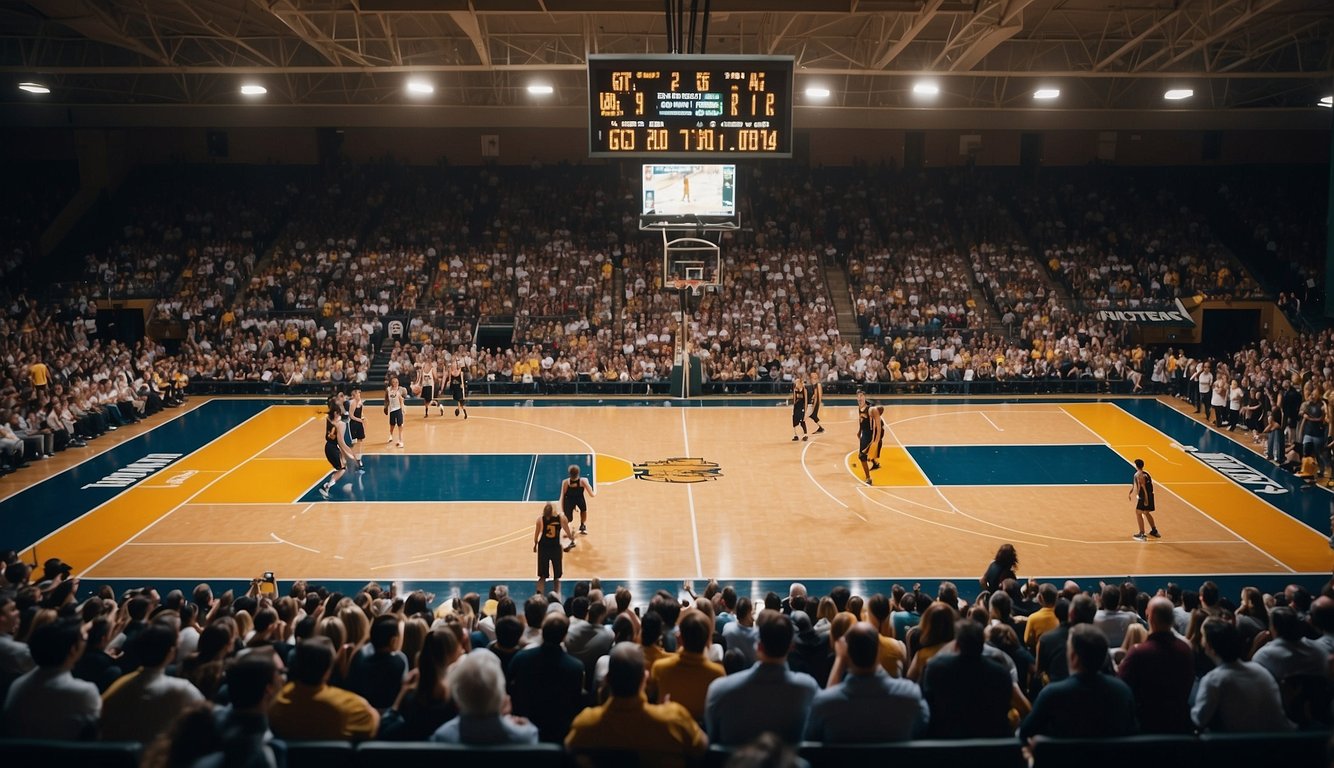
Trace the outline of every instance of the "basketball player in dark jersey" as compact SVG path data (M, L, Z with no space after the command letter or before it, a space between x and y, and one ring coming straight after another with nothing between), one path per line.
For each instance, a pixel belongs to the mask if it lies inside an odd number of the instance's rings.
M872 427L872 445L868 455L871 461L871 469L879 469L881 465L879 461L883 445L885 426L883 418L884 407L877 403L871 403L870 408Z
M820 421L819 414L823 398L822 386L818 374L811 374L811 382L808 388L808 397L811 406L811 410L808 418L817 425L817 429L814 434L820 434L825 431Z
M804 379L798 374L794 379L794 388L792 396L792 424L793 432L792 441L808 440L806 421L807 394ZM802 437L798 438L797 431L799 425L802 432Z
M1133 484L1129 496L1136 499L1136 515L1139 532L1132 537L1140 541L1146 541L1145 526L1146 517L1150 528L1147 537L1161 538L1152 514L1155 509L1153 483L1150 474L1144 470L1144 462L1141 458L1134 461L1136 469L1133 479Z
M448 387L455 406L455 417L461 414L465 421L468 417L466 405L466 384L464 375L459 365L455 363L451 367L445 377L444 385ZM443 415L443 404L440 409Z
M351 400L348 405L349 411L349 443L353 450L353 455L358 467L358 473L364 473L365 469L361 456L361 447L365 440L364 403L361 388L353 388Z
M320 495L325 498L329 498L329 491L342 477L345 470L344 457L350 454L350 449L346 444L340 409L336 405L330 409L326 421L324 454L334 471L329 480L319 488Z
M595 497L595 493L587 479L580 477L579 466L571 465L568 471L568 477L562 481L560 497L563 512L568 519L573 519L573 511L578 508L580 519L579 531L580 535L587 535L586 523L587 511L587 504L585 492Z
M874 429L872 425L872 410L866 399L864 391L858 389L857 394L858 434L859 445L858 457L865 475L865 483L872 486L871 471L868 460L868 453L874 441Z
M545 594L545 582L549 575L554 579L553 583L554 591L560 593L560 583L563 573L563 552L572 549L575 545L569 526L568 518L564 515L556 513L552 504L547 501L541 515L537 518L533 550L538 556L538 576L536 586L538 594ZM562 548L560 543L562 530L570 540L569 546Z

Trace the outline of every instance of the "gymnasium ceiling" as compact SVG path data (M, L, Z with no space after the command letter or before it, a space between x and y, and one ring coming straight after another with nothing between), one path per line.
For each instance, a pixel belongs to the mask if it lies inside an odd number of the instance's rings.
M554 113L583 115L586 53L668 53L667 12L664 0L27 0L0 0L0 99L7 111L101 109L157 106L153 111L259 105L237 93L243 81L264 84L263 108L340 110L349 116L372 109L430 109L437 124L468 124L470 113L511 114L519 123L540 124ZM1321 97L1334 92L1334 0L845 0L699 0L693 37L689 0L682 0L680 51L714 54L775 54L795 57L798 124L804 110L821 113L820 125L863 124L867 112L934 109L972 112L1034 110L1033 91L1039 86L1060 88L1062 96L1045 111L1141 112L1158 111L1291 114L1307 124L1325 111L1314 108ZM937 81L942 92L928 103L912 95L912 84L925 76ZM424 100L405 93L411 75L431 80L436 92ZM1164 103L1165 89L1187 87L1196 94L1186 102ZM53 89L41 97L19 92L17 83L37 80ZM555 86L550 96L533 97L525 87L538 80ZM803 93L812 84L830 89L828 99L814 100Z

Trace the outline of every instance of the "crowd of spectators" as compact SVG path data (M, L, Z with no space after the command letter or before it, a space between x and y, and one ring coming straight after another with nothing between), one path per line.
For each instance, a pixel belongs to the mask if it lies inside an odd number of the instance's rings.
M941 582L935 594L894 585L886 594L857 595L844 585L817 596L795 582L786 594L745 595L726 583L644 595L594 580L577 582L570 593L521 596L504 585L440 601L421 590L402 595L373 583L349 595L297 580L284 595L258 578L244 595L214 593L208 584L161 594L152 588L85 591L60 559L47 560L39 576L9 551L0 578L0 689L5 734L30 738L137 741L177 759L221 751L273 766L270 740L433 741L476 745L562 743L571 751L622 750L660 761L699 758L710 743L739 749L762 737L793 745L805 740L829 744L1045 736L1088 738L1205 732L1277 732L1329 726L1330 655L1334 650L1334 584L1315 596L1296 583L1269 595L1247 586L1232 601L1211 580L1190 591L1172 583L1150 592L1131 582L1090 585L1019 580L1017 553L1006 544L983 576L978 597L966 601L952 582Z

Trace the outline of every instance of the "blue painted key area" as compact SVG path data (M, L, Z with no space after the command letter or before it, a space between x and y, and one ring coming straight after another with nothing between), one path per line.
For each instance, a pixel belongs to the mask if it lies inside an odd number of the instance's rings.
M330 493L329 501L386 502L529 502L559 499L561 481L567 477L569 465L579 465L582 476L594 483L592 472L592 456L588 454L406 454L387 453L364 455L366 474L349 471ZM324 502L316 486L310 489L301 497L300 502Z
M1131 465L1105 445L982 446L912 446L907 449L931 483L938 486L967 485L1068 485L1079 484L1100 485L1129 484L1133 473Z

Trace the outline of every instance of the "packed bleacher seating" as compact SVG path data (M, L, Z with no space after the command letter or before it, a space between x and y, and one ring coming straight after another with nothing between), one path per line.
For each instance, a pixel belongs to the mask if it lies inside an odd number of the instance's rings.
M718 764L745 750L801 751L827 764L859 747L869 755L991 754L1017 766L1025 744L1039 765L1058 765L1079 738L1133 755L1136 734L1164 748L1201 749L1207 739L1264 739L1276 757L1328 739L1331 695L1329 660L1334 648L1334 582L1313 593L1297 583L1268 594L1247 585L1231 596L1207 579L1194 590L1174 584L1078 584L1018 579L1015 547L1004 545L966 599L951 581L863 595L841 585L819 595L794 582L786 594L753 594L712 580L700 591L633 593L627 586L580 580L566 593L512 589L506 584L442 601L420 590L401 595L372 582L350 595L299 580L276 592L256 578L245 593L217 593L206 583L162 593L152 588L82 590L70 566L53 557L37 569L7 552L0 562L0 700L4 700L0 754L58 742L103 741L107 752L132 748L179 766L221 751L231 765L274 765L307 749L385 743L386 755L433 750L425 742L476 747L526 745L621 762L631 758L682 764Z
M664 388L681 339L680 298L662 287L660 235L638 232L633 180L609 168L411 168L379 163L311 171L275 168L221 176L185 183L164 170L127 185L113 220L131 223L91 257L98 275L60 288L55 311L88 314L88 302L106 291L108 273L121 289L159 293L153 315L173 356L199 386L216 391L308 391L350 380L377 387L388 370L411 378L424 344L442 366L458 358L470 379L498 392L571 391L576 385L643 384ZM765 167L743 178L743 230L724 233L722 286L690 301L691 331L704 363L707 391L780 391L797 371L815 374L830 385L981 391L1034 388L1132 391L1167 360L1160 349L1138 358L1125 342L1126 324L1095 321L1090 310L1124 296L1131 306L1207 291L1246 296L1255 283L1222 248L1203 215L1183 208L1187 193L1167 177L1116 171L1051 172L1040 182L1018 182L999 170L908 174L866 168L801 170ZM844 269L866 345L841 338L825 273ZM514 324L504 341L480 340L476 326L483 320ZM783 302L767 293L782 282ZM1136 189L1160 190L1146 200Z

